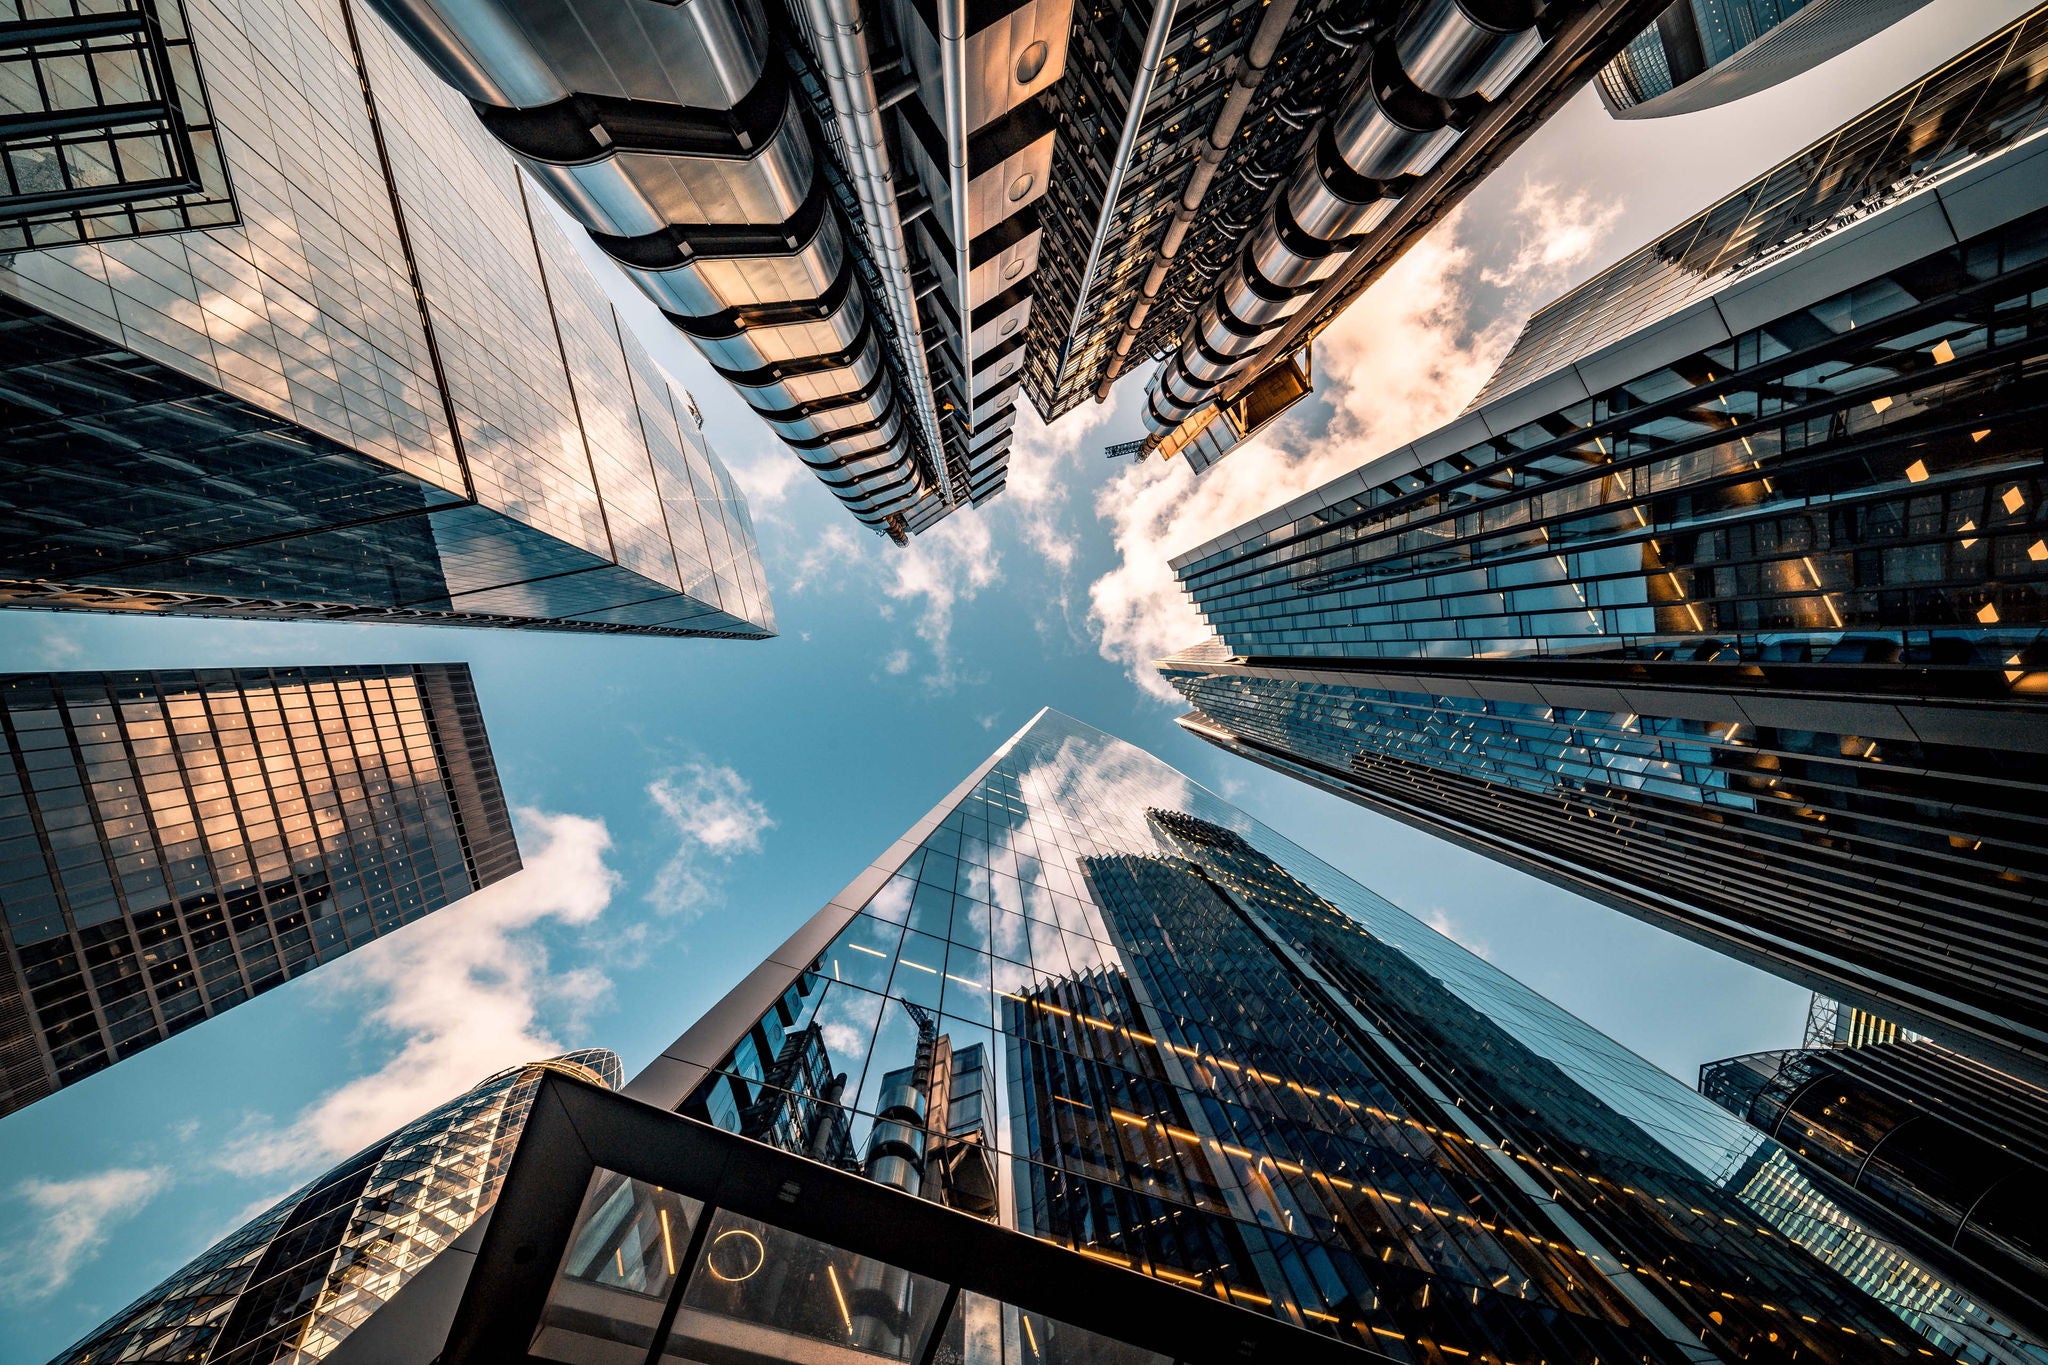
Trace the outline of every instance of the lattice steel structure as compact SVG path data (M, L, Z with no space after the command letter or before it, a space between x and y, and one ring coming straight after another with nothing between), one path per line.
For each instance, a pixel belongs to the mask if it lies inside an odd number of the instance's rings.
M309 1365L325 1359L493 1205L543 1079L554 1075L612 1089L622 1081L621 1062L609 1051L590 1049L507 1069L342 1162L220 1241L60 1355L50 1365L95 1365L116 1361L144 1365Z

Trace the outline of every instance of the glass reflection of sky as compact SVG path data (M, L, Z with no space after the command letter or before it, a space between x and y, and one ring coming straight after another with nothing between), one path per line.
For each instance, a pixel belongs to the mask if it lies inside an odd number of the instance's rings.
M829 1057L825 1090L777 1102L837 1111L846 1136L835 1159L858 1170L870 1148L901 1133L886 1116L921 1057L980 1045L989 1069L981 1143L993 1154L1003 1223L1384 1350L1423 1360L1454 1340L1513 1365L1623 1351L1639 1356L1718 1333L1725 1348L1833 1359L1905 1359L1919 1349L1901 1318L1944 1348L1976 1360L2037 1360L1969 1301L1828 1202L1754 1128L1137 748L1048 710L1021 731L684 1108L740 1132L789 1073L774 1073L789 1034L815 1024ZM1606 1257L1680 1301L1680 1317L1651 1324L1582 1259ZM1353 973L1348 986L1308 986L1282 966L1288 947ZM1166 828L1180 816L1249 847L1205 849ZM1442 1317L1446 1289L1472 1312L1455 1323ZM960 1136L929 1123L927 1155ZM1379 1022L1344 1026L1346 1002ZM1457 1103L1428 1097L1446 1079Z

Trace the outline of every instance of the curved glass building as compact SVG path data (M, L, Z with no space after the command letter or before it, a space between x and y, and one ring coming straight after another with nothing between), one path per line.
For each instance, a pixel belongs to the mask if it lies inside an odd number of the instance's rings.
M1596 84L1606 108L1616 118L1635 119L1688 113L1724 104L1787 81L1844 52L1921 8L1927 0L1677 0L1597 74Z

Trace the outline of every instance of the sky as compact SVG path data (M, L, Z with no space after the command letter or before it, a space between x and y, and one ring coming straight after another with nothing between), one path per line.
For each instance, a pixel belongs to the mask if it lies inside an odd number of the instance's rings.
M0 669L101 669L456 660L470 663L525 859L524 872L0 1121L0 1362L42 1362L308 1177L504 1066L578 1046L612 1047L631 1073L651 1059L1044 704L1135 742L1690 1083L1704 1060L1797 1042L1807 994L1644 924L1214 750L1177 730L1179 707L1148 665L1205 633L1172 581L1167 559L1454 417L1478 389L1531 311L2024 10L2010 0L1936 0L1913 17L1798 81L1718 111L1632 124L1608 119L1590 90L1572 102L1326 333L1316 347L1317 394L1197 481L1180 461L1109 462L1102 448L1140 435L1144 372L1048 429L1024 405L1006 493L897 549L860 528L613 270L593 256L631 324L705 411L707 435L748 491L782 634L768 642L642 639L466 629L0 612Z

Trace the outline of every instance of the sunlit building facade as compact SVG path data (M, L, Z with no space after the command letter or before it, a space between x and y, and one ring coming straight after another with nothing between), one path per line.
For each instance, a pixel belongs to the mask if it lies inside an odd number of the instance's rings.
M623 1072L615 1054L592 1048L505 1070L335 1166L219 1242L52 1361L50 1365L101 1365L105 1361L145 1365L306 1365L323 1360L469 1227L496 1197L543 1075L561 1074L616 1089Z
M450 1362L729 1358L1002 1361L1397 1360L1596 1361L2038 1359L2039 1344L1849 1215L1795 1167L1778 1169L1766 1194L1754 1179L1776 1143L1145 753L1066 717L1043 711L626 1088L627 1102L564 1089L561 1125L535 1133L483 1239L458 1313L415 1352ZM986 1214L960 1205L929 1144L974 1122L995 1181ZM803 1160L814 1140L742 1136L764 1104L839 1113L834 1161ZM1801 1250L1805 1219L1835 1227L1835 1242ZM797 1074L823 1079L820 1094L771 1094ZM934 1063L942 1038L956 1063L949 1081Z
M0 139L7 162L0 211L0 605L759 638L775 633L744 498L705 440L696 407L631 334L528 176L375 14L358 4L295 0L263 15L212 0L82 4L0 7L0 59L9 111Z
M1728 952L2013 1071L2048 1070L2048 768L2048 539L2042 473L2048 165L2048 15L2036 11L1537 314L1472 409L1456 422L1175 559L1174 569L1215 636L1160 665L1193 709L1182 724L1203 739Z
M17 1109L519 870L519 853L467 665L421 664L111 673L0 674L0 1114Z

